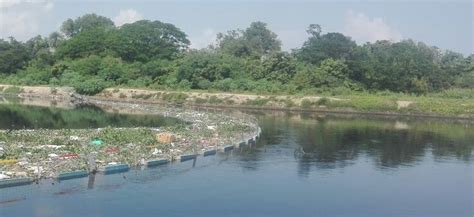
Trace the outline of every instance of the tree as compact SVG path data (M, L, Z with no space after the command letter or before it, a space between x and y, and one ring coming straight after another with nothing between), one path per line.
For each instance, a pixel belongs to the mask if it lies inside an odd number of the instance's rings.
M232 55L236 57L247 57L251 56L253 51L252 51L250 46L244 39L242 35L243 35L243 31L241 30L232 30L227 32L227 34L219 33L217 34L217 38L218 50L222 52L223 53Z
M60 44L55 53L60 59L69 58L73 58L71 59L86 57L90 55L100 55L104 56L108 54L109 55L116 55L117 44L118 42L112 38L113 32L118 30L112 30L108 31L104 29L98 29L100 28L84 31L79 33L74 37Z
M218 43L218 48L225 53L238 57L254 57L258 58L281 50L281 43L278 39L276 34L268 29L266 23L260 22L252 22L248 28L244 30L232 30L227 32L227 34L220 33L217 35Z
M47 39L43 37L39 35L30 39L25 43L25 47L27 48L30 58L29 57L30 61L29 65L33 65L39 68L43 69L53 64L54 60L53 59Z
M306 31L311 37L319 38L322 30L321 26L318 24L310 24Z
M471 54L471 55L466 58L465 58L464 62L463 73L456 78L455 83L458 87L465 88L474 88L474 54Z
M348 67L343 61L339 60L335 60L330 58L325 60L317 67L312 64L309 64L301 66L295 76L292 82L296 85L301 89L306 88L331 88L344 87L352 89L359 89L359 85L358 85L348 77L350 71Z
M270 54L274 52L277 52L281 50L281 41L277 37L276 33L272 32L267 28L267 24L259 21L255 22L252 22L249 27L245 30L243 34L243 38L249 43L250 49L254 51L257 54L261 56Z
M342 87L353 88L356 86L349 78L349 70L347 66L344 62L340 60L335 60L330 58L323 61L317 69L315 79L313 85L316 87Z
M115 26L112 20L106 17L104 17L93 13L91 14L87 14L77 18L75 20L69 19L62 23L61 28L60 28L62 33L66 36L70 38L73 37L79 33L84 31L91 30L97 28L109 29L113 29Z
M172 59L178 54L187 49L190 43L187 37L187 35L174 25L157 21L142 20L131 24L126 24L122 26L113 39L117 41L117 47L115 48L122 58L123 59L129 61L141 61L145 62L155 58L162 59Z
M297 50L296 54L298 59L305 62L314 64L318 65L320 63L324 60L329 58L338 59L347 59L352 51L357 47L356 43L349 38L340 33L328 33L320 36L321 30L319 25L315 24L311 24L307 31L311 35L308 39L303 45L301 49Z
M9 42L2 39L0 39L0 73L12 74L16 72L18 69L22 69L29 62L30 56L28 50L23 43L17 41L11 37Z
M56 32L52 32L48 37L48 43L49 47L53 52L64 40L64 38L60 33Z
M296 60L292 56L287 53L283 52L279 52L273 54L267 58L262 62L263 69L260 74L254 74L254 79L266 79L272 81L276 81L280 82L284 84L288 83L293 77L296 73Z
M206 51L195 51L188 54L181 62L177 71L177 81L181 82L185 80L191 83L191 87L194 88L206 89L210 86L210 82L214 82L220 80L230 77L232 71L231 66L225 62L226 57L222 55Z

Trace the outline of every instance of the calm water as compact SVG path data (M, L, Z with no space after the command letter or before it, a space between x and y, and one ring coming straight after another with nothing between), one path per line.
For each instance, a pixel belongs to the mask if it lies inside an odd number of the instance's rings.
M174 124L181 123L180 119L171 118L155 115L127 115L115 113L108 113L95 106L89 105L78 106L73 110L68 110L50 107L27 106L15 104L0 104L0 129L36 129L40 128L51 129L61 129L66 128L73 129L96 128L101 128L110 126L115 127L136 127L140 126L147 127L155 127Z
M237 149L232 152L181 163L176 163L152 169L137 169L126 173L105 176L99 175L92 177L60 182L45 181L41 184L0 190L0 216L199 216L365 216L397 216L456 217L473 216L474 125L465 123L451 123L432 120L392 119L379 119L363 117L336 117L301 114L266 113L258 115L263 132L256 147Z

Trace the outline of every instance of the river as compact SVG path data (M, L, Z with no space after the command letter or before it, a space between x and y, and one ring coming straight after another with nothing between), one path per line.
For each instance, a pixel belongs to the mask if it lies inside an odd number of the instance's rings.
M371 216L464 217L473 216L474 198L474 127L473 123L444 120L392 117L344 116L311 113L249 112L258 118L262 133L255 147L246 147L208 157L199 157L194 161L170 164L153 168L136 168L125 173L109 175L94 175L84 178L62 181L44 180L40 184L0 189L0 216L116 216L319 216L354 216L359 217ZM5 128L66 128L114 126L160 125L167 121L161 117L140 119L134 116L105 114L98 110L84 112L85 108L51 113L50 109L19 106L13 108L0 105L0 127ZM23 117L32 110L36 116ZM59 117L70 117L58 120L58 114L66 114Z

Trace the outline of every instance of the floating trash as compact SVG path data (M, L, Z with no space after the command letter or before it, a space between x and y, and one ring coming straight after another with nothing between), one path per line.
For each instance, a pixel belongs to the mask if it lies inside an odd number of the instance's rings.
M93 138L95 139L91 141L90 144L95 146L99 146L103 145L103 141L102 140L98 138Z

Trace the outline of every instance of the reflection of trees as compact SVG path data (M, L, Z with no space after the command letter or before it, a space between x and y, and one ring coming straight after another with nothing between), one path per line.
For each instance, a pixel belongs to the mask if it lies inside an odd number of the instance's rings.
M377 166L381 168L390 167L397 167L403 165L412 165L417 161L421 160L427 151L433 150L432 153L435 157L445 156L454 156L468 161L471 157L474 135L469 134L473 129L460 127L458 130L465 130L465 137L461 137L454 139L448 135L443 135L430 128L431 132L420 127L416 130L412 129L397 130L389 125L379 124L373 120L359 121L361 120L334 120L330 119L313 124L295 124L295 129L298 133L297 142L302 148L304 152L299 159L300 173L309 170L311 166L319 168L330 168L343 167L349 164L363 153L372 158Z
M94 128L112 126L128 127L143 126L156 126L171 125L181 122L177 119L171 118L165 118L161 116L153 115L128 115L108 113L105 112L99 108L92 106L81 106L73 110L67 110L54 108L14 105L0 105L0 115L1 119L0 124L0 129L8 129L13 128L17 129L24 128L51 128L55 129L64 128Z
M291 127L291 120L287 118L281 118L277 116L273 115L269 116L265 116L265 113L253 113L259 118L259 125L262 129L262 133L257 141L257 145L258 149L252 148L244 148L238 155L240 162L239 162L242 168L248 170L257 170L259 162L260 162L265 154L267 146L273 146L285 143L285 141L293 137L290 135L292 132Z
M421 160L428 154L432 154L434 158L454 158L466 161L474 159L472 155L474 143L474 129L472 125L452 123L438 121L416 120L404 120L407 126L400 129L400 123L396 120L361 118L319 117L313 117L309 115L293 115L282 114L278 115L260 115L260 124L263 130L262 135L258 143L260 149L247 154L242 158L249 167L256 168L258 162L264 155L262 148L264 146L282 145L296 143L294 155L298 162L298 174L303 175L310 174L311 168L324 169L342 168L352 164L360 157L369 158L380 169L412 165Z

